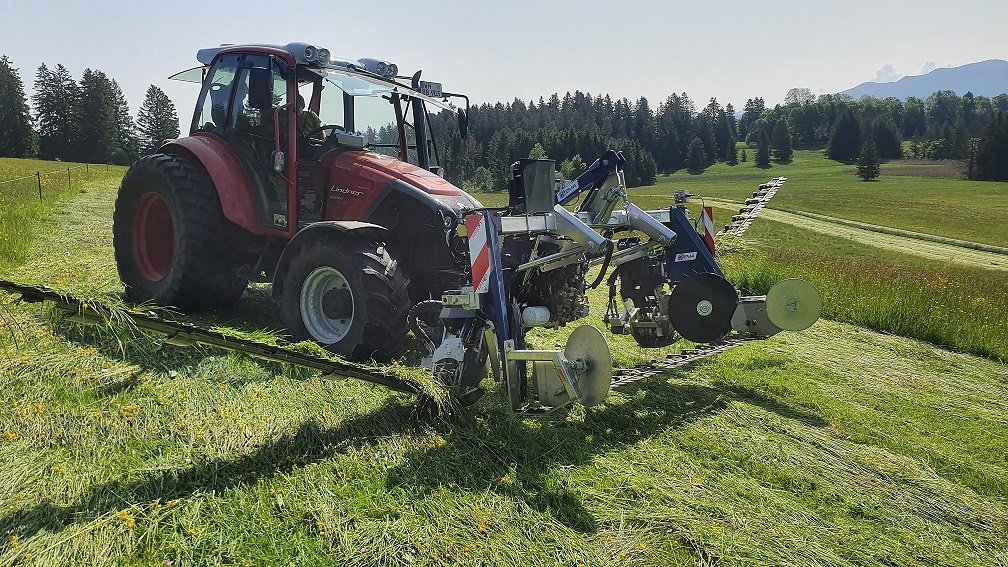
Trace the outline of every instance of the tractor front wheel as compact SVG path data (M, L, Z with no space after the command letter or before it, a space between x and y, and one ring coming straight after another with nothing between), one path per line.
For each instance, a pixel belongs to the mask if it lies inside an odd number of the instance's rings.
M292 259L283 279L283 290L280 300L282 317L289 332L295 340L313 340L336 354L348 359L386 361L400 355L402 342L407 330L406 314L410 306L407 291L409 280L382 244L352 238L338 241L317 241L306 244Z

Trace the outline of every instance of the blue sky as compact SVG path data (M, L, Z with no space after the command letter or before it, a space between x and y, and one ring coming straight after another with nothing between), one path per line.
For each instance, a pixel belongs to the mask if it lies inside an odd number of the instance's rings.
M790 87L810 87L815 93L840 91L872 79L892 80L937 66L957 65L988 59L1008 59L1008 1L862 1L638 2L458 2L318 1L293 3L253 0L146 2L105 1L83 2L4 0L0 22L0 51L12 59L30 91L38 64L64 64L78 80L85 67L100 69L120 83L135 115L148 84L157 84L174 100L182 122L188 123L197 87L165 79L170 74L195 65L195 50L220 43L305 41L326 47L344 58L377 57L396 62L402 71L424 70L425 78L443 83L446 90L468 93L475 103L521 98L526 101L575 90L632 98L646 96L654 109L672 92L686 92L701 107L712 97L741 109L747 98L762 96L770 105L781 101Z

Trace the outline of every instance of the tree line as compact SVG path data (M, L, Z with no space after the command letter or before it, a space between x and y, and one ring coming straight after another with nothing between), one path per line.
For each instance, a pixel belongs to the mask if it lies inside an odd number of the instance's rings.
M130 164L141 155L152 152L162 140L179 136L177 113L173 103L159 87L150 84L135 121L117 82L99 70L86 69L78 82L61 63L51 68L44 63L37 68L30 108L20 74L8 57L4 54L0 59L0 157L38 157L42 159L97 163Z
M844 94L813 95L808 88L796 88L789 91L783 104L768 108L761 97L748 99L738 119L731 103L722 107L715 98L699 109L686 93L672 94L653 111L646 98L612 100L609 95L594 96L578 91L527 103L517 98L509 103L481 104L470 109L470 136L464 141L455 133L440 153L447 175L453 182L474 189L499 189L506 185L506 167L515 159L527 156L537 142L560 169L573 158L588 163L608 147L622 150L628 158L627 181L630 186L653 184L657 174L686 169L698 172L716 162L739 164L738 140L753 150L753 165L769 168L772 159L785 163L791 159L795 147L826 148L828 158L853 164L870 138L880 159L970 159L976 162L976 178L1007 180L993 173L991 163L1008 163L1008 148L1000 141L1008 136L997 128L1008 128L1008 119L998 117L1008 112L1008 93L991 98L966 94L960 97L951 91L938 91L926 99L911 97L907 99L863 97L857 101ZM454 131L454 116L444 112L436 118L438 131ZM744 149L740 161L748 161Z
M969 159L971 177L1008 180L999 164L1008 163L1008 93L991 98L940 90L925 99L863 98L856 100L845 94L826 94L815 97L807 87L789 90L783 104L768 108L762 97L749 98L738 118L732 104L722 106L714 97L701 109L685 93L669 95L655 110L644 96L633 101L577 91L526 103L520 100L473 106L469 114L469 136L464 140L458 135L453 114L445 112L432 118L437 132L454 132L439 149L447 177L460 186L478 190L498 190L506 186L507 167L516 159L535 154L555 159L562 174L572 177L608 148L621 150L628 161L624 171L629 186L654 184L657 174L686 169L699 173L716 161L734 165L749 158L744 148L740 157L737 141L754 150L752 163L759 167L771 167L771 159L784 164L792 158L794 147L825 148L828 158L853 164L870 140L879 159ZM158 87L151 85L134 123L117 82L100 71L87 69L78 83L59 63L52 70L43 63L37 71L31 113L18 72L5 55L0 60L0 156L37 156L47 159L124 163L152 150L161 140L178 136L175 106Z

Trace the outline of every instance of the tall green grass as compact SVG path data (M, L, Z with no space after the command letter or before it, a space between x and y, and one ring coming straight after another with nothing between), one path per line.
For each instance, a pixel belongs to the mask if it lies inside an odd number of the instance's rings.
M765 293L775 282L788 277L799 277L812 282L824 296L824 317L868 327L880 331L919 339L957 350L1008 361L1008 273L930 260L883 250L783 224L761 219L746 233L746 240L735 243L742 248L722 258L726 273L735 284L756 293Z
M106 183L121 178L126 168L119 166L91 165L86 168L84 164L10 158L0 158L0 272L24 262L34 233L35 221L44 215L52 212L67 195L76 192L86 192L92 183ZM35 172L41 173L41 201L39 197L39 180ZM68 182L67 168L71 169Z

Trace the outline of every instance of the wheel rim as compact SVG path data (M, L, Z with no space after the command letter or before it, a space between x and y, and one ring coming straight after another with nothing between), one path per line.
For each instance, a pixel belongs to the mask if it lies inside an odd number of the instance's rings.
M341 340L348 334L353 323L354 311L353 293L345 276L338 270L329 266L321 266L312 271L305 279L300 293L300 309L303 322L309 335L322 344L332 344Z
M150 282L158 282L165 278L171 270L175 255L174 224L168 204L162 196L156 193L147 193L141 199L137 207L132 228L132 244L134 260L141 275Z

